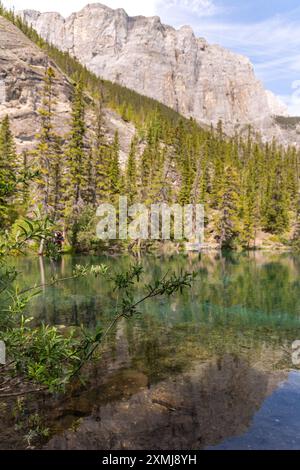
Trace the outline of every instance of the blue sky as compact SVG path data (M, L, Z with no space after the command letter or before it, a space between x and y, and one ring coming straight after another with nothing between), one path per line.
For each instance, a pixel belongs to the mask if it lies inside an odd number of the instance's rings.
M209 42L216 43L248 56L254 64L257 76L263 81L266 87L282 98L288 106L291 114L300 115L300 0L294 0L145 0L102 0L103 3L114 8L123 8L131 15L143 14L148 15L159 15L163 22L178 27L184 24L190 24L198 36L205 37ZM26 0L3 0L7 6L13 6L17 9L33 8L44 11L59 11L65 16L84 7L86 3L98 3L86 0Z

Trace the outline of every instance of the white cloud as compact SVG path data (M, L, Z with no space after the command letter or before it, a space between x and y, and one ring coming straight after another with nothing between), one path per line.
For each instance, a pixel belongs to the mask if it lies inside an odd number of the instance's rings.
M280 97L285 103L288 106L290 114L293 116L300 116L300 80L296 80L292 83L291 87L293 91L290 95L283 95Z
M5 6L18 10L27 9L34 9L40 11L56 11L61 13L62 15L67 16L74 12L78 11L89 3L101 3L112 8L124 8L129 15L139 15L152 16L156 14L156 6L159 0L149 0L145 1L135 0L105 0L101 1L85 0L62 0L43 0L42 2L39 0L4 0Z
M144 1L138 0L105 0L101 1L85 0L72 0L72 2L68 0L43 0L43 3L39 0L3 0L4 4L9 8L15 8L16 10L29 9L35 9L39 11L57 11L64 15L68 15L75 11L79 10L89 3L101 3L112 8L124 8L129 15L139 15L152 16L160 13L161 9L177 8L175 9L185 10L198 15L205 16L213 15L218 11L217 8L212 0L148 0Z
M239 47L243 50L262 56L269 54L275 54L279 52L290 50L294 47L299 45L300 41L300 35L299 24L279 17L275 17L256 23L238 23L224 22L208 19L200 20L196 18L193 19L193 26L198 33L204 34L212 41L217 41L232 47Z
M183 10L183 11L187 11L190 13L195 13L198 17L215 15L218 11L218 9L212 0L161 0L157 6L158 10L162 9L167 10L174 8L179 9L178 13Z

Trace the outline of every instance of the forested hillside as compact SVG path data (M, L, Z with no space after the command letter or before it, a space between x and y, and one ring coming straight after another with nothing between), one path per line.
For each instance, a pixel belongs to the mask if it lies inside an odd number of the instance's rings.
M297 245L300 227L299 174L299 152L295 147L284 148L275 142L266 144L249 128L247 139L238 136L228 137L223 133L221 121L216 129L204 129L192 120L187 120L163 105L120 86L100 79L67 54L46 43L34 30L1 6L0 14L13 23L46 53L73 82L72 110L69 117L70 131L63 138L55 127L54 95L53 86L55 72L50 65L45 74L41 108L39 114L40 128L35 149L27 154L17 155L8 117L2 120L0 134L1 230L13 226L21 215L29 214L40 205L40 210L52 219L55 225L65 231L71 248L80 251L99 250L103 247L95 235L96 209L100 202L117 201L118 195L127 194L131 202L156 203L161 202L204 203L206 212L206 237L208 242L226 248L261 246L264 241ZM126 163L121 166L119 139L117 131L113 142L108 142L103 126L103 107L109 107L119 113L123 119L134 123L136 131ZM93 124L85 118L92 108L94 115Z

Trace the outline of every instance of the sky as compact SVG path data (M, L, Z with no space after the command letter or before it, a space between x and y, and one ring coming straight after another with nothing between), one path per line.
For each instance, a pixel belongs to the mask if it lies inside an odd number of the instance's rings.
M177 27L188 24L192 26L197 36L204 37L211 43L217 43L234 51L248 56L254 65L256 74L263 82L266 88L278 95L288 106L291 115L300 115L300 0L145 0L103 0L100 2L113 8L124 8L129 15L160 16L164 23ZM97 3L90 0L29 0L4 0L5 6L20 9L35 9L41 11L57 11L66 16L81 9L88 3Z

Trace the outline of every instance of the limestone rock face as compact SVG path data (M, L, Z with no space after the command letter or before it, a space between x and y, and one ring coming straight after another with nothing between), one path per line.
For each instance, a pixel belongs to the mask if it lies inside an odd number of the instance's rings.
M269 108L273 116L283 116L288 117L289 114L286 106L280 99L280 98L275 96L271 91L268 90L266 91Z
M18 151L31 149L35 144L40 127L40 120L38 111L41 106L42 93L46 68L50 66L54 69L55 75L54 92L55 96L54 113L54 125L57 132L63 137L68 133L69 129L72 90L72 86L67 77L63 75L53 62L17 28L4 18L0 16L0 120L7 114L10 118L13 133L16 138L17 147ZM120 155L121 163L124 162L129 151L131 139L135 132L134 125L125 122L113 111L104 109L105 131L108 141L113 141L115 130L118 130L120 139ZM88 123L90 128L93 122L94 116L88 111Z
M170 106L185 116L195 118L199 123L215 124L222 119L228 132L251 122L255 127L274 114L287 114L287 108L270 92L266 92L262 84L255 76L253 67L247 58L233 53L219 46L208 44L205 39L197 38L190 27L184 26L178 30L162 24L159 17L129 17L123 9L114 10L99 4L91 4L66 19L56 13L41 13L27 9L21 13L28 23L32 25L43 38L76 57L91 70L101 77L121 84Z
M70 109L71 85L44 53L29 40L13 25L0 16L0 120L7 114L10 118L13 132L16 137L18 150L28 149L32 145L39 130L39 121L38 110L41 105L41 100L45 71L48 66L54 67L55 75L55 111L57 118L56 124L62 134L66 130L68 113Z

